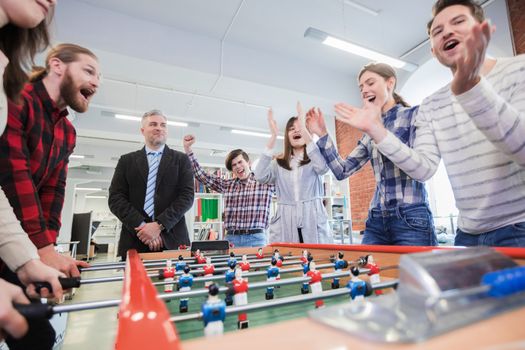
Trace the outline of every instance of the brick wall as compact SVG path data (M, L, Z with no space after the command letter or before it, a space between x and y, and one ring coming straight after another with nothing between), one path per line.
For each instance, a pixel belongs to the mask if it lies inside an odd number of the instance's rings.
M363 168L349 178L351 209L351 217L353 226L353 230L364 230L365 224L368 214L369 205L375 190L375 181L370 163L367 163ZM336 120L336 137L338 149L343 158L347 156L355 147L358 141L362 136L362 132Z
M509 10L509 14L511 25L511 29L513 34L514 42L515 49L517 54L521 54L525 53L525 1L521 0L507 0L507 5Z

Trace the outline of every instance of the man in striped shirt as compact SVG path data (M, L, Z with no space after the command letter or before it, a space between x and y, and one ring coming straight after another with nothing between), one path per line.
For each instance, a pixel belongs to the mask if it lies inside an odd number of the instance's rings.
M233 173L234 177L229 180L206 172L200 166L191 148L196 138L192 135L186 135L183 140L184 149L192 164L195 177L208 188L224 195L224 218L227 240L235 246L240 247L259 247L267 245L267 237L266 230L269 224L269 219L271 198L274 191L274 186L269 184L263 184L255 180L254 175L251 171L247 153L240 149L233 150L228 155L225 162L226 168Z
M453 74L452 82L424 100L418 112L416 123L416 138L412 149L403 144L381 124L377 112L361 110L361 115L368 113L368 118L355 118L358 110L352 112L335 109L339 117L354 121L352 125L365 132L375 141L379 150L412 178L422 181L429 179L435 172L441 158L446 166L459 212L456 245L525 246L525 56L493 59L484 56L494 28L484 19L483 9L472 0L438 0L433 9L433 17L428 26L433 55L444 65L450 68Z

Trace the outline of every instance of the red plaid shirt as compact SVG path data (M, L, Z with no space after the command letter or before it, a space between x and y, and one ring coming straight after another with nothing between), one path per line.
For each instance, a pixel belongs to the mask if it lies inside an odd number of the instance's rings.
M23 104L17 105L9 101L8 108L8 120L6 129L0 139L0 184L23 227L38 249L55 242L61 225L60 218L63 205L66 180L68 159L75 146L76 133L74 127L66 117L68 113L65 109L60 111L48 94L43 83L38 82L26 85L22 93Z

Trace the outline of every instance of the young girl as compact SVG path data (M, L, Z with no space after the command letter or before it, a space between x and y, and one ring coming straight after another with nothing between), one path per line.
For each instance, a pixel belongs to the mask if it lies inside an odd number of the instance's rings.
M323 191L322 177L328 170L327 166L316 145L312 142L309 134L305 127L299 121L298 117L293 117L289 119L286 125L284 144L284 152L272 161L272 152L278 132L271 108L268 113L268 121L271 133L271 137L266 150L261 157L254 173L257 180L263 183L272 183L276 185L277 203L277 210L270 223L270 229L269 242L332 243L332 238L329 230L326 211L322 201ZM298 103L298 113L302 114L304 123L304 115Z
M362 137L357 146L345 160L341 158L327 132L322 113L319 109L312 108L307 114L307 123L309 131L321 137L316 144L337 179L342 180L356 172L370 160L372 165L376 182L376 190L371 203L362 244L394 245L416 245L429 246L437 244L432 217L427 201L427 194L424 183L414 180L408 176L378 151L373 141L366 134ZM410 146L415 134L414 122L418 107L411 107L395 92L396 80L395 71L389 65L381 63L372 63L363 67L358 76L359 86L364 107L360 109L341 103L335 106L339 121L346 122L347 110L358 111L353 118L382 118L383 125L398 137L401 141Z

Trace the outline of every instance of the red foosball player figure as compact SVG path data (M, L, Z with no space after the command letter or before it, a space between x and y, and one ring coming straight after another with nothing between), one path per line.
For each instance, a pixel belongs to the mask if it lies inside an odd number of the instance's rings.
M282 256L279 251L279 249L275 249L274 252L274 257L277 261L277 267L281 268L283 263L284 258Z
M235 278L233 282L233 287L234 295L233 299L236 306L249 304L248 303L247 293L248 289L248 280L243 278L241 269L237 268L235 272ZM248 328L248 321L246 313L238 313L238 329L243 329Z
M239 264L239 266L243 272L248 272L250 269L250 264L248 260L247 259L247 255L243 255L242 257L242 261Z
M194 254L195 262L197 264L204 264L206 263L206 259L204 255L200 250L201 249L197 249Z
M211 259L212 258L208 257L206 259L206 265L203 266L204 276L205 277L210 277L214 275L215 269L214 265L211 263ZM210 281L206 281L205 283L205 287L208 287L214 282Z
M263 259L264 257L263 249L262 248L258 248L258 250L256 254L256 259Z
M187 250L188 248L188 246L184 244L182 244L178 246L178 250Z
M380 283L381 279L379 274L380 270L379 266L376 264L372 255L367 255L366 258L366 264L363 266L371 271L368 274L368 275L372 284L372 285ZM380 295L383 293L381 289L376 289L375 292L376 295Z
M190 267L186 265L184 268L184 273L179 277L178 281L179 291L182 292L190 291L193 283L193 276L190 272ZM183 313L188 311L188 298L181 298L180 301L179 312Z
M303 264L303 265L308 263L308 256L309 254L307 250L303 250L302 253L302 255L300 259L301 260L301 264Z
M225 302L221 300L218 296L219 291L219 287L213 282L208 288L208 297L207 301L203 304L201 308L202 314L202 318L204 322L204 335L207 337L221 335L223 334L223 323L225 319L226 313L226 306Z
M309 281L311 292L312 294L317 295L322 293L322 276L320 271L316 270L316 266L314 261L309 262L309 271L307 272L307 276L310 277L310 283ZM319 299L314 302L316 303L315 304L316 308L322 307L324 304L323 300Z
M163 278L165 282L174 282L175 272L176 274L175 268L172 267L172 261L173 260L169 259L166 262L166 266L163 271ZM171 292L173 292L173 289L174 283L168 283L164 285L164 290L166 293Z

